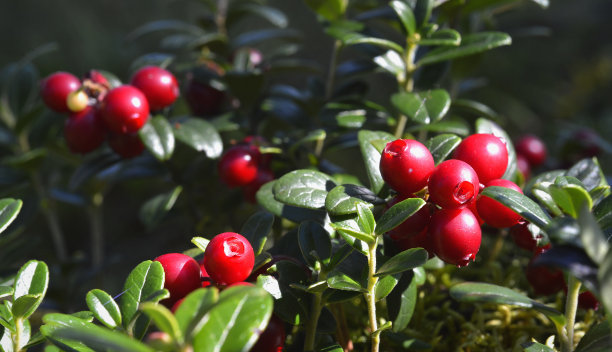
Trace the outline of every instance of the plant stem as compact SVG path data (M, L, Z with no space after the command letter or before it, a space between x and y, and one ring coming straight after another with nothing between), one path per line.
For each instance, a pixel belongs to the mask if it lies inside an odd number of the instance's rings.
M305 332L305 336L304 351L314 351L316 334L317 326L319 318L322 308L322 292L315 292L314 295L309 320Z
M326 100L330 99L332 94L335 80L335 74L337 65L338 55L342 44L340 40L335 40L334 45L331 56L325 91L325 96Z
M15 319L15 332L13 336L13 351L16 352L20 352L22 351L20 347L21 343L21 338L23 327L23 320L22 318L19 318Z
M37 172L33 171L30 176L37 195L41 200L41 209L46 220L50 231L51 231L51 235L56 254L60 262L66 261L67 253L63 232L61 228L57 214L55 210L54 203L47 195Z
M404 59L404 63L406 69L403 77L398 77L398 82L401 86L400 90L402 90L405 92L412 92L414 88L414 82L413 75L416 68L414 61L416 53L418 46L413 40L409 39L407 43L407 46ZM408 118L403 114L401 114L395 130L394 135L397 138L401 138L405 129L407 122Z
M566 338L561 340L561 352L569 352L573 351L574 339L574 328L575 322L581 283L576 277L570 274L569 277L565 311L566 325L565 330Z
M379 277L374 276L376 269L376 252L378 241L378 237L376 237L373 243L369 244L368 255L368 281L367 292L365 296L367 303L372 342L371 352L379 352L380 336L380 332L378 331L378 326L376 312L376 306L375 287Z
M215 19L216 27L217 25L217 30L223 35L227 35L226 21L229 2L229 0L218 0L217 3L217 9Z
M89 208L90 229L91 239L92 263L92 267L96 269L100 268L104 259L104 227L102 210L103 198L102 194L96 193L92 198L92 203Z

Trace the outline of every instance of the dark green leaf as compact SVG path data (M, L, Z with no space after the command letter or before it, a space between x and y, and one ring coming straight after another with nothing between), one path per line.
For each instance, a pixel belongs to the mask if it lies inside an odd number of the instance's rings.
M597 280L598 269L596 265L583 249L570 244L564 244L560 245L555 245L545 252L533 258L531 265L536 266L542 265L549 267L558 268L566 271L578 278L584 285L587 289L596 291L599 284Z
M194 34L195 35L201 35L205 34L203 30L198 26L183 21L177 20L160 20L158 21L149 22L137 28L133 31L127 35L126 40L132 41L144 35L152 33L159 31L176 31Z
M338 19L342 17L346 10L348 4L348 0L305 0L306 3L315 13L329 21L333 21Z
M42 301L47 290L49 279L49 273L47 265L43 262L32 260L29 261L21 267L15 279L13 297L13 302L16 302L20 297L24 296L37 297L35 300L28 298L27 301L28 309L21 312L22 317L26 318L33 313Z
M362 292L364 293L368 291L360 285L361 284L349 276L341 272L335 271L328 275L327 281L328 287L339 290L350 291Z
M86 299L87 305L90 311L94 314L95 318L109 328L113 329L121 325L121 313L117 304L112 297L104 291L97 289L87 292Z
M160 330L167 333L172 339L181 342L183 337L177 320L169 309L159 304L151 302L145 302L140 305L139 309L147 315Z
M274 215L265 211L260 211L249 217L242 227L240 232L252 245L256 255L260 255L263 250L267 237L271 232L274 221Z
M205 153L208 158L214 159L220 156L223 150L223 143L219 134L215 128L208 122L201 119L190 118L183 122L177 122L173 123L173 130L175 138L184 143L197 151Z
M516 153L510 137L501 127L492 121L483 118L479 118L476 122L476 133L487 133L492 134L496 136L502 140L505 144L508 151L508 165L506 170L502 178L510 180L513 180L515 175L517 171L516 160Z
M179 328L188 343L198 332L201 327L204 323L204 318L206 314L210 309L218 300L219 293L216 288L200 288L188 294L182 304L180 304L175 313L175 316L179 326Z
M146 202L141 208L139 214L140 221L150 228L160 223L173 207L182 191L182 186L177 186L176 188L169 192L157 195Z
M394 52L401 53L404 49L399 45L392 41L380 38L374 37L369 37L356 33L352 33L349 35L345 35L343 43L347 45L367 44L377 46L385 49L389 49Z
M2 160L2 164L12 167L25 170L32 171L40 167L42 163L47 156L48 150L41 148L37 148L28 151L22 154L12 156L4 157Z
M420 198L408 198L394 205L385 212L378 221L375 231L377 235L381 235L391 230L399 225L423 207L426 202Z
M292 206L280 202L275 199L273 191L275 185L277 181L274 180L263 185L258 191L256 195L257 201L262 207L273 214L297 223L307 220L314 220L323 223L327 221L327 213L322 210L316 210Z
M237 3L230 7L231 12L244 12L255 15L265 19L272 24L278 27L282 28L287 27L288 23L287 16L281 11L276 8L255 3L247 3L241 4Z
M374 216L370 209L366 206L362 204L357 204L357 213L358 217L357 220L357 224L362 232L368 234L373 234L376 224Z
M544 212L540 206L528 197L514 190L508 188L496 186L491 186L485 188L480 196L488 196L493 199L494 199L513 210L525 219L541 228L545 228L550 222L550 218L548 214Z
M592 213L585 207L580 209L578 220L580 227L580 234L583 246L586 252L593 261L598 264L602 263L609 249L609 240L598 225Z
M377 271L375 275L376 276L390 275L400 273L424 265L428 259L428 252L422 248L410 248L412 249L405 250L394 256L384 263Z
M461 138L453 134L441 134L430 139L426 141L425 145L431 153L434 159L436 165L445 160L452 152L461 142Z
M153 352L154 350L146 345L122 333L113 331L90 323L84 323L66 327L60 327L51 333L54 337L78 341L95 350L100 351L105 351L109 350L119 352Z
M549 182L541 182L536 184L531 188L531 192L536 199L548 209L550 213L554 216L562 216L563 214L562 210L558 206L551 194L550 187L553 184Z
M357 205L358 203L370 208L374 207L374 203L380 203L385 201L376 196L371 190L365 187L350 184L336 186L328 193L325 202L325 209L332 215L343 215L355 213L357 212Z
M322 209L325 205L325 199L329 191L335 187L331 177L321 172L313 170L307 170L295 170L284 175L276 181L273 190L275 198L281 202L293 206L311 209Z
M385 183L380 172L380 163L381 153L370 143L375 140L381 140L390 142L396 139L393 135L385 132L364 130L358 132L358 139L360 148L370 183L370 187L374 192L375 194L379 194Z
M450 107L451 103L450 97L447 91L442 89L437 89L416 93L412 93L404 92L395 94L391 97L391 101L396 108L412 120L421 124L429 124L440 120L446 113Z
M233 71L225 74L224 79L228 89L232 94L236 98L240 101L241 105L247 106L251 106L259 99L259 95L252 93L261 91L264 83L264 76L261 72L245 71L239 72Z
M163 161L170 159L174 151L175 144L175 140L171 125L168 122L164 116L158 115L150 119L138 132L140 138L145 146L158 160Z
M2 233L15 219L19 213L21 209L22 205L22 201L17 199L8 198L0 199L0 233Z
M388 50L385 54L380 55L374 58L374 62L383 69L397 77L405 74L406 67L404 62L402 58L398 52L392 50Z
M425 125L415 125L404 130L407 132L428 131L432 132L441 133L454 134L462 136L466 136L470 134L470 128L466 121L459 119L455 118L451 117L445 119L431 124Z
M0 286L0 299L3 299L7 297L12 296L14 291L13 287L7 286Z
M477 101L466 99L454 99L452 102L452 109L460 109L465 111L477 117L483 117L488 120L499 121L500 117L497 113L488 106ZM489 131L485 133L490 133Z
M395 333L404 330L412 318L416 304L417 298L417 282L416 277L412 272L407 272L402 274L396 289L387 298L387 304L389 312L389 317L393 324L392 329Z
M458 58L483 52L497 47L511 44L511 38L508 34L499 32L480 32L466 35L462 38L461 43L458 47L443 47L430 51L417 61L417 66L426 65L451 60Z
M545 345L535 342L531 341L522 344L520 345L524 348L523 351L528 352L555 352L555 350Z
M434 0L417 0L414 6L414 12L418 28L425 26L428 22L430 18L432 10L434 6Z
M120 162L122 158L114 153L105 153L100 155L96 155L91 159L89 159L79 165L72 175L69 182L69 187L71 190L75 190L81 187L86 182L102 171Z
M54 352L95 352L95 350L91 349L81 342L77 341L68 340L54 336L55 331L60 328L65 328L65 326L58 324L51 323L50 325L49 323L41 326L40 331L42 335L46 338L46 340L53 344L45 347L45 352L51 351Z
M330 234L319 224L313 221L306 221L301 223L298 230L298 236L299 246L303 257L310 266L314 266L316 261L326 263L331 256L331 248L332 250Z
M236 49L242 47L251 47L261 42L268 42L279 39L289 41L295 41L301 39L301 33L295 29L283 28L274 28L270 29L264 29L247 31L235 37L231 43L231 48Z
M342 347L342 346L335 344L336 345L328 346L318 350L318 352L344 352L344 350Z
M412 36L416 31L416 21L415 16L412 10L407 3L400 1L395 0L390 2L390 5L397 14L404 28L408 35L408 36Z
M595 206L593 210L593 214L596 218L597 222L602 229L607 229L612 227L612 196L608 196L603 199L600 203Z
M388 296L398 283L398 279L395 276L389 275L383 277L378 280L374 288L375 298L376 301L379 301L384 298Z
M132 270L125 282L122 295L120 301L120 305L122 316L122 322L125 329L132 329L135 325L133 321L139 317L138 306L150 296L164 288L164 271L160 262L147 260L141 263ZM135 331L133 335L138 336L144 331Z
M603 352L612 349L612 339L610 321L604 321L592 326L580 340L574 352Z
M608 252L602 264L600 265L598 273L598 278L600 285L600 297L608 315L612 313L612 251L608 251Z
M573 183L568 183L566 177L560 175L555 181L555 183L549 186L550 195L558 206L566 213L572 217L577 218L579 212L582 207L586 207L590 210L593 204L592 200L586 189L585 189L580 185Z
M21 296L14 301L11 308L12 314L16 320L17 318L24 319L28 318L35 310L37 306L41 303L42 299L41 294L27 294Z
M566 176L574 177L581 181L585 188L590 191L596 187L603 185L607 185L605 178L602 171L596 158L588 158L580 161L574 165L567 171Z
M420 45L435 45L456 46L460 45L461 41L461 35L456 31L452 29L441 29L422 39L417 43Z

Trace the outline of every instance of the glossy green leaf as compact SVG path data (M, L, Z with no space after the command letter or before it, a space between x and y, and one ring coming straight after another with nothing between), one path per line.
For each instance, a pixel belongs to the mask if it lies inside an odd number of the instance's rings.
M437 89L414 93L403 92L394 94L391 98L391 102L399 111L407 116L412 120L421 124L429 124L440 120L447 112L451 104L450 96L446 90L442 89Z
M371 234L374 232L376 224L374 216L370 208L362 204L357 204L357 224L362 232L367 234Z
M327 282L328 286L333 289L341 290L346 291L352 291L364 293L368 291L358 282L349 276L343 273L338 271L334 271L328 275Z
M380 203L385 201L376 196L371 190L365 187L351 184L346 184L337 186L330 191L326 196L325 205L326 210L332 215L344 215L358 212L357 211L357 203L361 204L369 208L373 207L375 203Z
M139 217L143 224L151 228L159 224L163 219L172 209L181 193L183 188L179 185L169 192L159 194L148 200L144 203L139 212Z
M499 32L479 32L481 33L468 34L463 37L459 46L455 47L441 47L430 51L417 61L417 66L422 66L454 59L483 52L500 46L510 45L512 41L510 36L508 34Z
M204 152L207 157L213 159L217 158L222 154L223 148L223 142L217 130L208 122L201 119L190 118L182 122L173 122L173 130L175 138L197 151Z
M204 324L196 334L193 345L195 351L207 352L212 351L248 351L255 343L259 335L265 328L272 313L274 301L271 295L261 288L255 287L240 286L226 289L219 295L219 301L208 311Z
M15 220L20 211L23 204L21 200L9 198L5 198L0 200L0 234Z
M313 221L307 221L300 224L298 231L298 244L303 257L310 266L314 266L316 261L318 261L326 263L331 256L332 247L330 234L318 223Z
M417 296L417 289L418 283L415 274L407 272L402 275L395 290L387 297L387 304L389 312L389 319L393 322L392 331L399 332L405 329L409 323L413 315L416 306Z
M219 299L219 291L215 288L201 288L191 292L191 293L186 296L182 304L180 304L175 313L175 317L179 326L179 330L183 333L185 341L189 342L198 332L201 327L204 323L204 318L209 310Z
M374 147L371 142L377 140L381 140L390 142L396 139L393 135L385 132L377 131L362 130L358 132L358 139L360 148L365 165L367 174L370 182L370 189L374 191L375 194L379 194L385 184L385 183L380 172L380 166L381 152Z
M430 35L418 41L418 45L435 45L456 46L460 45L461 41L461 35L456 30L450 29L441 29L436 31Z
M359 240L368 243L373 243L375 238L371 233L366 233L362 231L357 221L357 217L351 217L342 221L336 222L331 223L332 228L337 231L355 248L365 253L365 247L362 247L362 245L354 242L355 240ZM354 239L350 240L344 236L347 236Z
M403 27L409 36L412 36L416 31L416 26L417 28L415 16L412 10L407 3L398 0L394 0L389 3L391 7L397 14L401 22Z
M109 328L113 329L121 325L121 313L117 304L114 300L113 297L104 291L97 289L93 289L87 293L86 298L87 305L89 309L94 315L96 319Z
M141 342L122 333L113 331L90 323L81 324L58 328L52 332L52 336L54 337L78 341L91 348L98 351L105 351L109 350L119 352L154 352L154 350Z
M476 133L487 133L492 134L496 136L502 140L506 145L508 153L508 165L506 170L502 178L510 180L513 180L515 175L517 171L516 160L516 153L510 137L504 129L494 122L484 118L479 118L476 122Z
M323 223L327 221L327 213L323 210L318 210L291 206L278 201L275 198L273 189L277 181L276 179L263 185L257 192L256 196L258 204L268 211L275 215L297 223L307 220L314 220Z
M461 142L461 138L453 134L442 134L429 139L426 141L425 145L431 153L434 159L435 165L437 165L446 159Z
M550 216L545 212L544 212L540 206L528 197L514 190L508 188L496 186L491 186L485 188L482 192L481 196L488 196L494 199L518 213L525 219L541 228L545 228L550 222Z
M592 326L580 340L580 341L576 347L575 352L603 352L612 349L612 338L610 322L608 321L603 321Z
M399 280L393 275L388 275L380 278L379 279L374 287L375 301L379 301L388 296L396 286Z
M567 214L577 219L579 211L583 206L590 210L593 204L592 200L586 189L579 185L565 181L565 177L559 176L555 182L549 186L550 195L558 206Z
M612 251L608 251L604 260L600 265L598 271L597 276L600 286L600 296L602 303L606 310L607 314L612 314Z
M122 313L122 322L125 329L134 329L139 331L134 331L134 336L139 336L145 331L141 331L148 325L148 319L142 319L142 325L136 324L135 319L139 318L138 306L143 302L147 301L148 298L164 288L164 271L160 262L147 260L141 263L132 270L125 282L119 305Z
M5 298L8 297L13 296L14 289L12 288L14 287L6 286L0 286L0 300Z
M531 188L531 192L536 199L547 208L550 213L554 216L561 216L563 213L553 198L551 194L550 187L553 184L549 182L541 182L536 184Z
M289 28L269 28L267 29L263 29L247 31L234 37L231 43L231 48L236 49L242 47L248 47L256 45L262 42L270 42L274 40L295 41L299 40L301 37L301 33L295 29Z
M181 342L183 337L177 320L169 309L159 304L151 302L145 302L140 305L139 309L150 318L160 331L166 332L172 339Z
M325 205L325 199L329 191L336 186L333 182L330 176L318 171L305 169L303 170L294 170L284 175L275 182L273 191L276 199L281 202L293 206L311 209L322 209Z
M470 134L470 127L466 121L461 119L455 118L451 116L439 121L431 124L425 125L415 125L407 128L405 131L408 132L429 131L430 132L450 134L454 134L462 136L466 136Z
M395 204L384 213L377 222L375 231L377 235L381 235L391 230L399 225L423 207L426 202L420 198L409 198Z
M348 0L305 0L305 2L315 13L329 21L333 21L338 19L342 17L346 10L348 4Z
M384 49L388 49L395 52L400 53L403 51L403 48L395 42L385 39L374 37L369 37L356 33L351 33L350 35L346 35L344 39L343 44L348 45L367 44L376 46Z
M595 206L593 210L593 214L596 218L597 222L602 229L607 229L612 227L612 196L608 196L603 199L600 203Z
M490 120L495 121L499 121L500 115L488 106L480 102L468 99L454 99L452 102L452 106L453 110L455 109L464 111L478 118L481 117Z
M380 67L386 71L392 74L396 77L402 77L405 73L406 65L399 53L393 50L389 50L381 55L375 57L373 61Z
M554 323L558 326L563 326L565 323L565 315L555 309L533 300L526 296L511 289L501 286L485 283L467 282L454 285L450 290L450 296L458 301L480 303L487 303L504 304L534 309L546 315Z
M13 302L17 302L18 299L23 296L29 296L23 304L27 303L27 309L21 312L20 313L22 317L26 318L32 314L41 303L47 290L49 282L49 271L47 265L43 262L34 260L30 260L20 268L15 279L13 297ZM32 297L38 297L35 299Z
M57 324L46 324L40 327L40 331L47 341L53 344L45 347L45 352L49 351L56 352L54 351L63 352L95 352L95 350L91 349L81 342L72 340L67 340L53 335L55 331L60 328L65 328L64 326Z
M367 119L367 111L363 109L359 110L342 111L336 115L336 121L340 127L349 128L361 128Z
M395 274L410 270L423 265L428 261L428 252L422 248L412 248L401 252L388 260L377 269L375 276L382 276Z
M192 243L199 249L203 252L204 252L210 240L207 239L202 237L193 237L191 240Z
M555 352L555 350L547 346L537 342L529 341L531 342L526 342L520 345L524 348L523 351L526 352Z
M265 211L260 211L250 216L243 225L240 232L252 245L256 255L262 254L268 235L271 233L274 222L274 215Z
M566 176L573 177L577 178L584 186L589 192L596 187L603 185L607 185L606 179L596 158L588 158L579 161L575 164L566 172Z
M164 116L158 115L150 119L138 132L140 138L147 150L149 150L158 160L163 161L170 159L174 151L175 144L175 140L172 128Z
M42 296L39 294L27 294L21 296L14 301L11 308L12 314L15 319L19 318L24 319L28 318L35 310L42 301Z
M428 24L434 5L435 1L433 0L417 0L414 6L414 10L415 18L417 23L417 27L421 28Z

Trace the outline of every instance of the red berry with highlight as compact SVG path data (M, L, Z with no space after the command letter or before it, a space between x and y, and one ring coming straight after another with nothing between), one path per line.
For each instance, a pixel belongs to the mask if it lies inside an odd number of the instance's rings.
M498 137L492 134L473 134L464 139L457 147L454 152L453 158L464 161L472 167L478 176L480 182L485 184L491 180L501 178L505 172L508 164L508 153L505 143Z
M149 118L149 104L144 94L138 89L129 85L123 85L109 91L102 102L101 107L101 115L106 125L111 132L118 134L126 134L138 132Z
M142 154L145 148L145 147L137 133L127 134L116 134L112 133L108 135L108 141L109 145L114 152L124 158L133 158L138 156Z
M279 352L283 350L285 342L286 336L284 322L279 318L275 315L272 315L266 328L261 334L258 339L254 346L250 350L250 352Z
M449 209L461 207L472 201L478 194L480 185L478 177L473 168L465 162L460 160L450 159L439 164L432 173L428 183L430 201L443 208Z
M448 263L456 265L460 267L468 265L470 261L474 261L475 257L479 250L481 242L481 229L477 220L471 211L467 208L461 208L457 209L441 209L435 212L432 216L429 229L434 252L439 258Z
M149 106L152 111L160 110L173 104L179 95L179 86L176 78L172 73L162 68L155 66L147 66L138 70L133 76L131 80L131 85L141 90L148 100Z
M260 153L258 148L249 146L234 146L225 152L222 156L218 164L218 169L221 180L230 187L238 187L245 186L255 181L258 175L259 167L259 161Z
M260 168L257 173L256 179L250 183L244 186L243 191L244 199L251 203L256 203L256 194L259 189L265 184L270 181L274 180L274 175L272 171L266 168Z
M520 215L496 200L487 196L481 195L476 202L478 214L485 222L487 224L493 227L500 228L510 227L517 224L522 218ZM503 179L496 179L487 183L485 188L493 186L508 188L518 192L522 194L523 193L520 187L511 181Z
M531 167L536 167L544 163L547 156L547 150L546 146L542 140L536 136L531 134L522 136L516 143L515 147L517 154L521 154L526 158L529 163Z
M400 139L387 143L382 152L380 163L380 171L385 182L392 188L402 195L408 195L416 192L424 188L435 166L433 157L428 149L421 143L415 140L407 139Z
M515 244L519 247L532 252L538 247L538 241L543 237L539 234L535 236L534 235L529 228L529 222L522 220L524 221L519 221L519 223L511 227L509 232L514 241Z
M229 285L236 282L244 281L250 274L254 265L254 252L252 247L248 240L240 234L231 232L225 232L214 237L208 244L204 254L203 261L205 269L211 278L217 283L221 285Z
M67 145L71 152L85 154L97 149L105 140L106 136L106 130L103 123L100 120L96 109L92 107L88 107L77 113L72 113L65 122L64 129L64 135Z
M45 104L51 109L57 112L64 113L71 112L67 105L67 99L69 94L79 89L81 82L76 76L66 72L55 72L42 81L40 89L40 94Z
M170 297L160 302L171 308L177 300L179 300L194 290L201 287L200 268L197 262L192 257L179 253L167 253L154 259L162 264L165 275L164 287L170 292Z

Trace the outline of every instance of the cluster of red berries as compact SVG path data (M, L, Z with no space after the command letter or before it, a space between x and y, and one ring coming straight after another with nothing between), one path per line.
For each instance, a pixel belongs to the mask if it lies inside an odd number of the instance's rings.
M499 186L522 192L519 186L512 182L501 178L505 172L508 164L508 151L503 140L492 134L473 134L464 139L456 148L452 157L436 166L429 150L419 141L408 139L399 139L388 143L382 152L380 164L380 171L385 182L397 192L390 205L407 198L422 197L428 201L425 206L388 234L402 249L421 247L426 248L431 255L435 255L444 261L459 266L464 266L475 259L481 243L481 225L485 223L493 227L501 228L513 226L520 220L521 216L492 198L478 195L484 187Z
M243 194L245 199L252 203L256 202L255 196L260 187L266 183L274 179L274 174L270 168L271 154L262 154L260 150L260 146L264 146L268 143L262 138L257 136L248 136L238 144L229 148L221 157L218 164L218 170L220 178L226 185L232 188L242 187Z
M189 293L199 288L214 285L222 289L237 285L253 285L245 280L250 276L254 266L255 255L250 242L240 234L232 232L226 232L217 235L209 242L202 258L199 262L187 255L179 253L169 253L159 256L154 260L161 263L165 274L165 287L170 293L170 297L160 302L175 311ZM251 351L276 351L283 348L285 338L284 323L277 317L273 315L268 325Z
M82 80L67 72L55 72L42 81L40 94L45 104L52 110L69 115L64 126L64 136L69 149L75 153L85 154L93 151L102 145L105 140L117 154L127 158L140 155L145 148L137 133L147 123L151 111L158 111L172 105L179 95L179 85L173 74L166 70L155 66L147 66L138 70L132 77L129 84L113 87L104 75L92 69Z

